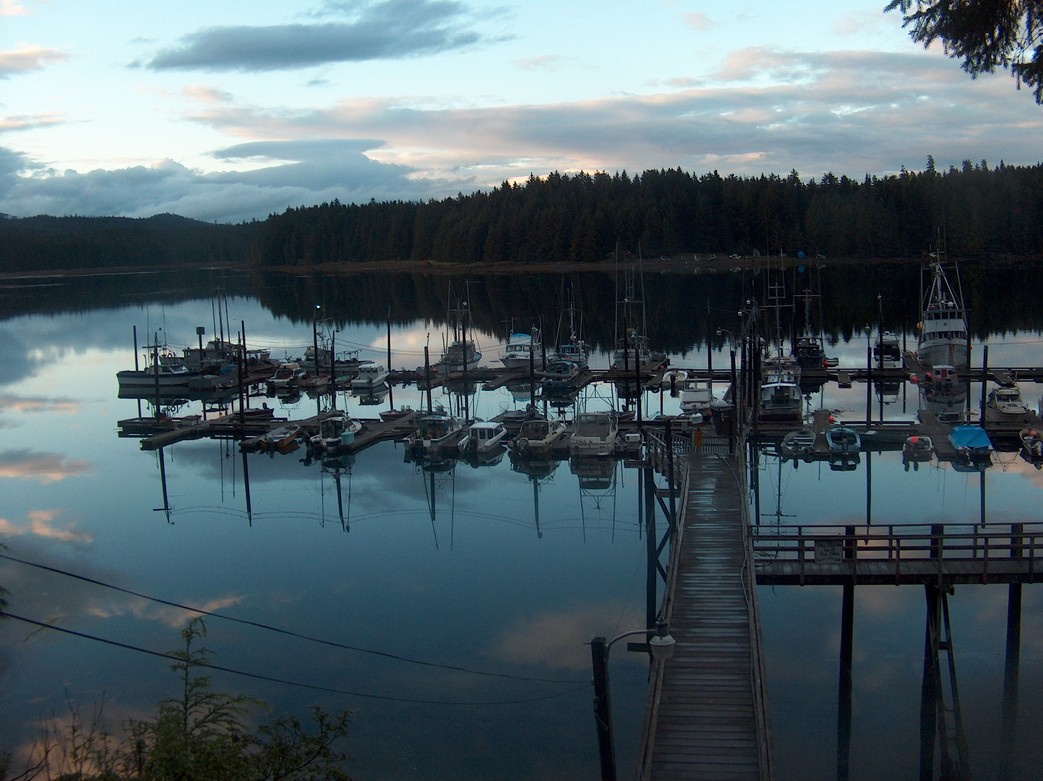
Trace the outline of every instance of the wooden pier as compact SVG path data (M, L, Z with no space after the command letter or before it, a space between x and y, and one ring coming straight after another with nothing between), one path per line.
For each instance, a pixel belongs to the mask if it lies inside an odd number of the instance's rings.
M745 530L748 516L739 458L728 455L727 440L706 436L689 456L685 488L663 610L676 644L673 656L655 669L638 777L650 781L764 781L773 775L766 704L763 693L756 597Z

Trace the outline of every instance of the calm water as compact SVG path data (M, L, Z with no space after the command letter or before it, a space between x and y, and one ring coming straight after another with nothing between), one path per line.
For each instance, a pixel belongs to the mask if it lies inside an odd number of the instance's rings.
M138 401L116 399L115 372L133 364L131 327L181 346L194 344L197 324L213 332L212 300L191 290L152 296L133 287L123 299L109 292L94 304L62 284L6 292L0 333L0 537L8 555L171 602L195 606L359 649L349 651L210 617L207 642L218 664L284 683L215 672L216 687L262 697L276 714L305 712L312 705L353 711L351 775L359 779L578 778L598 775L587 641L644 626L646 566L636 471L617 464L608 488L584 489L566 461L540 480L511 469L510 462L431 475L404 461L402 446L383 442L335 469L301 461L303 454L241 456L233 442L180 442L159 456L116 434L118 420L138 415ZM1012 454L999 454L983 479L932 464L906 472L897 453L878 453L850 474L806 464L795 470L767 453L759 465L761 523L979 522L984 491L987 523L1038 520L1043 476ZM176 693L176 681L161 658L12 621L0 622L0 749L19 752L33 739L38 718L67 712L67 699L88 707L104 699L106 721L114 727ZM835 772L840 591L832 588L761 588L760 597L776 752L782 779L830 779ZM852 779L917 777L924 601L920 588L865 587L856 591ZM188 614L174 607L8 560L0 561L10 612L92 636L155 651L175 649ZM964 719L976 778L996 778L1007 588L960 586L950 601ZM324 300L314 280L269 280L262 293L229 297L225 310L235 326L245 320L250 346L271 348L275 358L301 354L313 337L307 308L289 302ZM1043 633L1038 588L1027 587L1024 603L1018 756L1021 778L1033 778L1043 756L1040 719L1030 696L1041 684ZM643 711L647 664L618 644L610 661L621 776L632 767ZM426 342L437 355L443 326L408 298L392 306L393 367L421 366ZM992 364L1043 364L1039 335L1021 326L988 338ZM341 324L336 348L384 361L387 329L378 313L366 323ZM864 418L865 388L814 393L808 404ZM850 340L835 333L828 350L846 365L864 364L866 343L856 320ZM470 403L480 418L525 406L505 390L478 394ZM911 385L881 411L886 417L913 416L918 401ZM706 346L689 344L671 351L674 363L705 367ZM728 328L735 303L714 299L709 330ZM494 363L503 339L489 326L480 337L487 363ZM647 393L645 411L676 413L676 399ZM675 316L678 331L706 328L703 312ZM306 398L279 411L291 417L313 415L316 401ZM415 388L395 388L394 404L423 404ZM614 400L603 391L583 399L587 408L608 408ZM362 407L348 398L352 413L370 417L388 406ZM715 346L714 365L725 366L724 337ZM1034 406L1041 390L1030 385L1021 390Z

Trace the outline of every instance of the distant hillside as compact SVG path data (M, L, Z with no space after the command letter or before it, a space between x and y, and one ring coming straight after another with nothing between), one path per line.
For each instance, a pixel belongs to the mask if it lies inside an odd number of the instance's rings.
M93 268L168 266L187 263L241 263L246 260L258 223L239 225L217 225L163 213L150 218L94 217L37 217L0 220L0 271L11 272Z

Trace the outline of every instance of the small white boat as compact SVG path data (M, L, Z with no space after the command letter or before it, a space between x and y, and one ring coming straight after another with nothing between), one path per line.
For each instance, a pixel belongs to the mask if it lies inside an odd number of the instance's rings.
M267 382L267 387L270 392L276 392L287 391L296 388L299 384L301 380L307 376L307 372L298 362L282 362L278 366L273 374Z
M1037 428L1028 427L1021 430L1019 434L1023 455L1038 469L1043 465L1043 436Z
M933 441L931 437L922 435L911 435L904 440L902 451L903 463L919 463L931 460L933 452Z
M764 420L800 420L803 412L803 399L798 377L793 371L780 367L767 374L760 388L761 394L759 412L759 419Z
M295 444L300 431L300 425L289 424L268 431L264 436L264 441L266 449L270 452L277 450L284 450L288 449Z
M587 412L578 414L569 444L570 455L579 456L611 456L614 450L616 437L618 432L618 422L616 416L609 412L599 412L591 413Z
M460 450L481 454L487 453L498 447L507 434L505 426L501 422L478 421L471 424L466 435L460 444Z
M351 381L350 386L352 391L356 393L372 393L374 389L382 387L387 380L389 375L388 370L381 364L370 363L360 365L358 369L358 373Z
M815 431L807 428L788 432L783 438L781 444L782 455L792 458L799 458L810 459L814 451L814 447L817 440L817 435Z
M883 331L878 336L876 343L873 347L873 360L876 367L887 369L900 369L904 367L904 360L898 336L890 331Z
M985 409L986 420L992 422L1004 422L1019 421L1030 414L1030 409L1023 399L1017 386L1010 384L1005 384L991 390L987 397Z
M542 375L540 384L544 394L557 394L566 393L572 389L571 382L579 373L579 366L571 361L555 360Z
M528 369L530 365L537 369L542 369L544 365L543 345L541 331L534 327L531 333L510 333L501 361L506 369ZM552 351L546 356L548 362L556 358Z
M125 391L131 389L151 390L158 386L160 389L187 388L193 380L201 377L201 373L190 370L183 360L169 352L153 352L151 363L143 369L117 371L117 378L120 389Z
M523 421L516 436L511 443L511 451L519 456L528 458L545 456L552 446L563 434L566 428L565 424L559 420L552 420L542 417L536 417Z
M451 446L455 448L464 435L465 423L444 411L435 411L421 416L412 435L408 438L408 443L413 454L419 456L429 456L438 455Z
M363 424L358 419L349 418L343 411L338 411L320 421L318 433L310 438L309 445L312 450L321 453L330 453L349 448L354 444L356 436L362 430Z
M715 400L713 393L711 380L690 377L684 382L680 395L680 406L682 411L689 414L694 413L700 413L705 418L709 417Z

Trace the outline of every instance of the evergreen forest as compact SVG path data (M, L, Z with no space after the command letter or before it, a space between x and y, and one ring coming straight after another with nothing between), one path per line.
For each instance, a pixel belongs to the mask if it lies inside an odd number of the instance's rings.
M1043 248L1043 166L990 166L984 161L938 171L929 157L925 170L859 180L828 174L805 181L793 170L788 176L722 177L717 171L697 176L679 169L649 170L639 175L596 173L533 175L523 183L505 183L488 191L423 202L401 201L343 204L338 201L289 208L264 220L234 225L211 224L168 215L145 218L32 217L0 219L0 271L243 263L258 267L307 267L322 264L404 260L462 264L595 263L611 259L620 247L648 258L777 255L862 259L916 258L941 244L952 258L1039 257Z

